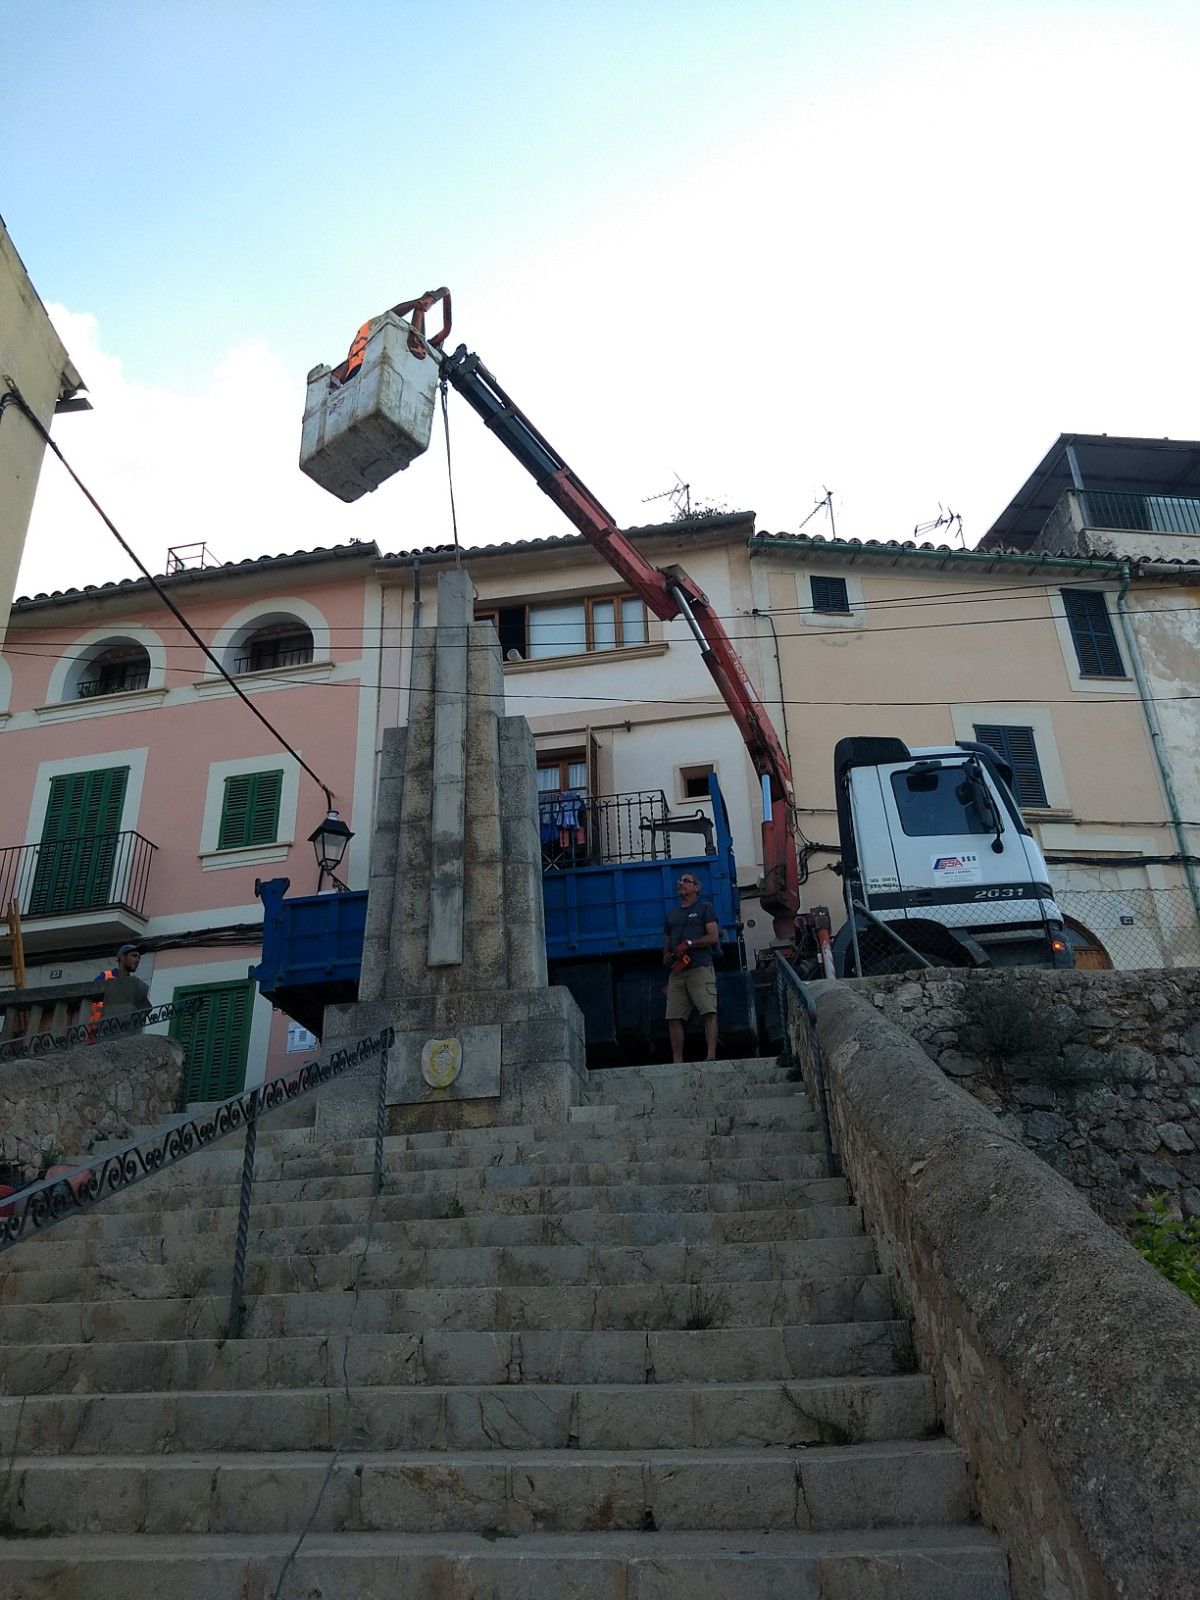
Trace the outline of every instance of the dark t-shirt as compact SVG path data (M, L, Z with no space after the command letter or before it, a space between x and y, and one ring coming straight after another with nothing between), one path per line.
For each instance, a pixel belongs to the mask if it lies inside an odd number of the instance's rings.
M680 904L672 907L665 920L664 931L668 938L672 949L687 939L694 941L704 936L709 922L717 923L718 919L713 903L704 899L697 899L689 908ZM713 945L692 949L691 955L692 965L713 965Z

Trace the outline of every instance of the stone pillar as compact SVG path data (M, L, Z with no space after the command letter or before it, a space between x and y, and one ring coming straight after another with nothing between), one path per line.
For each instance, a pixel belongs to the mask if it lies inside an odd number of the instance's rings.
M394 1130L566 1119L586 1080L582 1015L566 989L548 987L533 737L525 718L505 716L500 650L492 624L473 622L474 590L466 571L454 570L439 575L437 628L418 630L414 644L409 724L384 733L359 1002L326 1012L325 1044L330 1050L390 1023L397 1032L388 1078L388 1124ZM365 1136L374 1126L375 1086L368 1071L329 1086L318 1109L318 1125L335 1135Z

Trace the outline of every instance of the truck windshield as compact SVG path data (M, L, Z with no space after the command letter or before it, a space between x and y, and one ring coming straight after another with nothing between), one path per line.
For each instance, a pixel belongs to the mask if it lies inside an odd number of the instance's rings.
M906 835L925 837L941 835L990 834L993 830L980 815L972 801L965 766L912 769L891 774L891 782L901 826Z

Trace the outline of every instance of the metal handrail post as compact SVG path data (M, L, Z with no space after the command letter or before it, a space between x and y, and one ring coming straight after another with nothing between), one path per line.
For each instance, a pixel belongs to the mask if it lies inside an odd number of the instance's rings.
M245 1316L244 1286L250 1212L253 1186L257 1135L257 1110L253 1110L246 1124L236 1232L228 1330L228 1336L234 1339L241 1338Z
M374 1161L374 1195L381 1194L383 1186L383 1163L386 1110L386 1095L388 1071L389 1051L386 1041L380 1053L380 1062L378 1074Z
M874 926L890 938L908 954L912 956L924 968L932 968L933 963L923 956L897 933L891 925L885 922L867 908L850 899L851 916L859 912ZM860 967L859 976L863 976Z

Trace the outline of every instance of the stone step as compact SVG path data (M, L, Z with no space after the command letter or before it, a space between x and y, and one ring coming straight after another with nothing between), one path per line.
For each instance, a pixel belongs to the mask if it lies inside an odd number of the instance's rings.
M748 1072L734 1070L677 1076L668 1068L649 1069L611 1069L589 1073L588 1102L607 1104L649 1101L659 1104L718 1103L724 1100L804 1096L806 1092L803 1082L788 1077L788 1069L773 1065L765 1071Z
M509 1235L493 1238L486 1230L529 1224L542 1228L561 1220L567 1228L582 1217L590 1227L610 1222L621 1231L622 1243L659 1243L675 1236L675 1217L686 1230L699 1215L726 1241L756 1237L761 1220L846 1202L849 1193L843 1178L812 1178L778 1184L718 1185L718 1209L706 1185L644 1187L633 1184L615 1189L546 1189L480 1190L459 1195L343 1195L310 1202L255 1202L250 1214L251 1230L341 1226L364 1227L372 1215L379 1221L460 1229L463 1243L508 1243ZM31 1235L8 1259L25 1261L49 1240L114 1240L118 1238L191 1238L209 1234L232 1241L238 1210L217 1194L212 1205L164 1211L114 1210L109 1202L61 1222L52 1232ZM453 1232L429 1243L454 1244Z
M623 1097L613 1100L591 1100L571 1107L569 1117L570 1125L605 1123L615 1125L636 1124L646 1121L681 1124L719 1120L739 1129L757 1128L770 1129L795 1125L813 1115L813 1109L806 1096L784 1085L776 1092L766 1094L764 1086L756 1096L678 1098L665 1096Z
M252 1294L368 1288L501 1287L655 1284L694 1284L816 1277L834 1270L850 1272L873 1269L873 1248L863 1236L858 1208L836 1207L820 1214L829 1226L809 1239L742 1245L691 1245L672 1243L640 1247L587 1246L570 1244L467 1248L450 1251L408 1251L396 1248L382 1228L361 1241L357 1250L334 1253L250 1256L245 1287ZM96 1266L13 1273L0 1279L0 1305L98 1300L187 1298L230 1286L231 1250L226 1248L164 1265L143 1260L115 1260L106 1254Z
M487 1288L359 1289L354 1300L355 1329L376 1332L419 1332L429 1328L472 1330L691 1329L770 1326L782 1322L875 1320L892 1314L885 1280L874 1271L870 1240L844 1241L865 1247L858 1272L850 1257L802 1279L703 1284ZM138 1300L125 1297L84 1302L6 1304L0 1308L0 1340L68 1344L90 1340L167 1339L221 1334L228 1321L228 1296L217 1287L190 1295ZM250 1335L328 1335L345 1329L351 1309L344 1291L250 1294L244 1331Z
M830 1533L732 1532L528 1534L516 1539L465 1534L309 1534L283 1579L278 1600L538 1600L785 1600L1009 1600L1006 1559L992 1536L976 1526L867 1529ZM11 1539L0 1543L0 1592L27 1600L101 1600L245 1600L272 1597L295 1540L283 1535L118 1536L91 1533L72 1537Z
M372 1223L370 1199L320 1203L307 1207L252 1207L249 1254L316 1254L364 1248L369 1225L372 1239L385 1240L399 1249L436 1250L563 1243L638 1247L666 1243L753 1243L837 1234L848 1226L836 1215L848 1205L848 1185L841 1179L816 1181L805 1186L808 1204L743 1212L619 1212L577 1209L567 1214L545 1211L494 1216L482 1213L447 1219L392 1218L386 1195ZM105 1207L27 1241L1 1258L0 1272L39 1271L127 1260L154 1262L222 1258L231 1251L238 1214L231 1206L200 1213L171 1212L158 1227L139 1213L108 1213ZM335 1219L309 1221L311 1215Z
M0 1435L24 1455L155 1453L222 1451L418 1450L422 1451L536 1449L618 1450L803 1447L926 1438L937 1432L932 1379L915 1376L718 1385L549 1385L501 1386L268 1389L46 1396L0 1399Z
M907 1323L888 1319L683 1331L550 1331L511 1333L433 1330L422 1333L339 1332L325 1337L251 1337L228 1341L222 1335L115 1342L100 1336L90 1341L0 1347L0 1393L18 1396L57 1393L97 1394L157 1390L177 1390L416 1385L627 1384L637 1385L747 1383L907 1374L915 1369Z
M627 1180L601 1184L535 1182L543 1169L482 1169L483 1173L504 1173L486 1182L437 1175L421 1188L383 1194L378 1214L396 1219L453 1219L469 1215L566 1214L575 1211L599 1211L611 1213L740 1212L806 1205L824 1176L824 1161L817 1157L804 1157L799 1160L811 1166L811 1176L773 1179L652 1183L639 1181L635 1168ZM176 1191L159 1187L166 1179L152 1179L125 1196L105 1201L91 1219L124 1219L132 1233L164 1231L171 1227L210 1231L220 1210L230 1210L228 1189L211 1198L190 1189ZM371 1209L371 1179L365 1177L304 1181L255 1194L253 1218L275 1224L303 1223L330 1214L322 1207L360 1201L359 1216ZM526 1184L511 1186L504 1180L520 1173ZM79 1227L75 1220L59 1226Z
M792 1129L770 1134L682 1135L659 1137L648 1131L657 1125L648 1123L632 1131L589 1131L587 1125L571 1130L571 1137L555 1141L488 1140L449 1146L404 1149L396 1141L384 1140L384 1171L389 1175L434 1172L439 1170L537 1164L564 1165L643 1164L678 1161L698 1162L764 1161L823 1151L823 1144L812 1117L810 1130ZM374 1171L374 1142L365 1139L344 1142L326 1149L312 1145L280 1151L258 1149L255 1168L256 1182L317 1176L368 1174ZM240 1181L242 1162L241 1140L236 1140L191 1157L175 1174L202 1183Z
M616 1184L738 1183L773 1178L811 1179L826 1175L825 1159L815 1135L798 1135L799 1149L794 1153L726 1158L721 1156L648 1161L620 1159L590 1162L450 1163L443 1167L404 1172L385 1167L383 1186L389 1194L453 1193L470 1189L517 1188L538 1184L543 1186L606 1187ZM202 1160L187 1162L105 1202L112 1209L168 1208L195 1205L197 1193L211 1194L215 1188L235 1189L242 1169L240 1153L236 1162L208 1165ZM343 1170L336 1162L304 1162L313 1169L305 1175L281 1176L256 1171L254 1193L265 1203L338 1194L371 1193L374 1173L370 1161L356 1171Z
M526 1533L538 1531L727 1530L745 1528L816 1531L861 1527L954 1525L970 1520L966 1470L960 1452L945 1439L789 1449L631 1450L540 1450L344 1452L331 1463L328 1453L276 1452L268 1458L245 1452L125 1456L17 1456L12 1459L7 1512L10 1533L175 1533L300 1532L315 1504L315 1530Z

